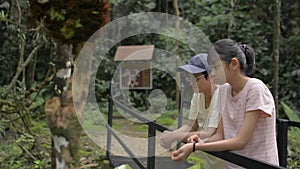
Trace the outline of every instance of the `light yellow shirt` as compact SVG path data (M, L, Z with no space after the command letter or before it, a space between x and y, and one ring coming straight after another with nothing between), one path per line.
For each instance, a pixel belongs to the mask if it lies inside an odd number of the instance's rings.
M226 98L219 95L219 86L215 91L212 97L210 105L206 110L205 105L205 97L203 93L194 93L191 101L190 112L188 117L190 120L194 120L198 119L198 126L199 126L198 130L203 131L209 128L217 128L219 123L224 106ZM205 160L205 169L223 169L224 167L224 161L218 158L213 156L206 153L202 153L203 156L202 156ZM212 135L213 134L213 130L211 134Z

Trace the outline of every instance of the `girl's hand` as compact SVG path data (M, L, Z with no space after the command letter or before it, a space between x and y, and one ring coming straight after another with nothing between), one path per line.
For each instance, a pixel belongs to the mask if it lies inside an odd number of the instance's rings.
M172 152L171 157L171 159L175 161L179 161L187 159L188 156L192 153L193 147L193 143L187 143L177 150Z
M193 134L195 135L191 135L187 140L188 143L198 142L202 142L198 134Z

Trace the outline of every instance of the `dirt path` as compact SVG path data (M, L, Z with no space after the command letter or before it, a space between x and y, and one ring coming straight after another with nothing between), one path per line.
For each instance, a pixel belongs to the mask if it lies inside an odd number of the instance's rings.
M140 129L141 125L145 125L143 124L139 124L129 123L124 122L121 120L114 120L114 124L117 124L118 128L114 130L115 132L121 139L124 143L132 152L137 157L147 157L148 155L148 140L147 136L148 134L147 128L145 132L145 128ZM101 129L103 130L93 131L88 131L89 135L90 138L98 145L102 148L106 150L107 148L107 132L105 128ZM112 136L111 145L111 153L115 155L126 156L126 157L130 156L128 154L120 144L115 137ZM159 138L160 132L156 131L155 144L155 156L170 156L171 152L171 151L164 148L160 145Z

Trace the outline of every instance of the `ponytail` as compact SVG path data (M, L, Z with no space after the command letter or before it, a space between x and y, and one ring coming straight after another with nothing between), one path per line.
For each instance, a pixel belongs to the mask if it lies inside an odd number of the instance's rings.
M223 61L228 64L230 63L232 58L236 58L239 60L240 66L241 71L247 76L251 75L255 70L255 56L253 48L249 46L245 45L240 45L236 42L231 39L222 39L214 43L214 47L211 50L208 55L208 62L210 63L216 60L216 56L217 56Z
M244 71L247 76L248 76L254 73L255 69L255 55L254 51L252 47L245 45L247 44L244 44L240 45L240 47L245 56L247 66L246 67Z

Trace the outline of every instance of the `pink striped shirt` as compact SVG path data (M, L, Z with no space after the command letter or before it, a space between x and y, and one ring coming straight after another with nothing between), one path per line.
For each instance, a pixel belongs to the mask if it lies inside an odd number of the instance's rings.
M224 130L224 135L225 139L229 139L235 137L238 133L241 126L246 113L250 111L261 110L261 115L258 121L252 137L244 148L245 149L233 151L234 152L248 157L253 158L277 165L278 165L278 155L276 139L276 114L274 101L273 97L271 93L264 83L260 80L255 78L250 78L240 93L233 97L231 96L232 87L228 84L223 85L223 90L221 90L226 96L226 102L222 117L222 119ZM225 168L242 168L228 162Z

